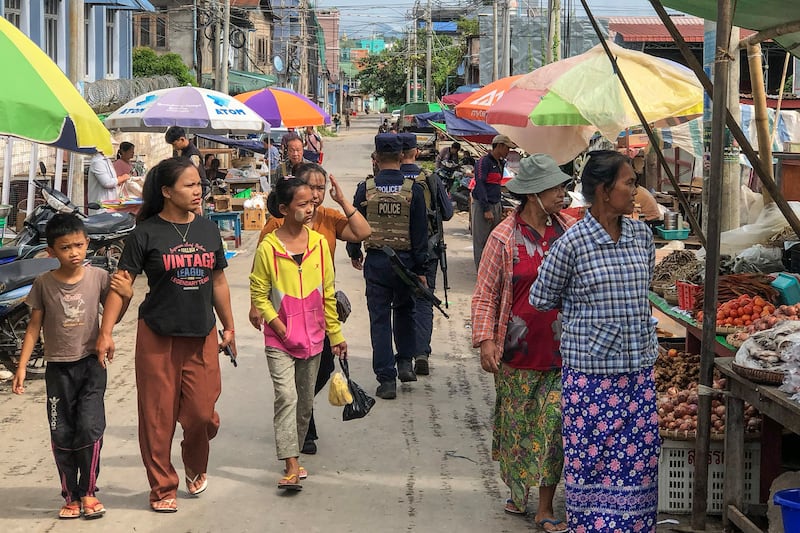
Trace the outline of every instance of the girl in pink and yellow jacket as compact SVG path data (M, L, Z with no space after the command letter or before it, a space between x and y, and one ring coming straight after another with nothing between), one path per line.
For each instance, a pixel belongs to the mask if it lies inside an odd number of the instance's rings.
M334 354L341 358L347 358L347 347L338 318L334 293L334 269L328 245L323 236L307 227L314 212L311 190L307 184L296 178L290 177L279 181L267 201L270 215L286 219L282 226L264 238L257 250L253 270L250 276L251 300L264 321L265 352L274 388L274 425L278 460L285 460L284 476L278 482L278 489L299 490L302 486L299 481L308 475L297 461L305 436L300 428L307 428L313 405L314 389L324 338L327 333Z

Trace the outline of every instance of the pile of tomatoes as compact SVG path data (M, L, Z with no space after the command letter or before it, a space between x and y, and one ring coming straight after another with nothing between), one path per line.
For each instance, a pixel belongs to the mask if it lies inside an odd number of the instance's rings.
M742 295L735 299L725 302L718 307L716 321L717 326L726 327L744 327L752 325L757 319L769 316L775 312L775 306L761 297L760 296L752 297L748 295ZM703 313L702 311L697 314L697 321L702 323L703 319Z

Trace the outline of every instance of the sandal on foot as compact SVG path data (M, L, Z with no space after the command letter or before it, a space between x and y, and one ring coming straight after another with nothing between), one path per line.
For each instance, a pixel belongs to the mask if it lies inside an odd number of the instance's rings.
M86 496L81 499L83 510L83 515L85 519L93 519L102 517L105 514L106 510L102 503L96 498L92 496Z
M193 491L190 485L194 485L201 476L206 474L197 474L191 479L188 474L185 477L187 490L191 496L197 496L206 490L208 485L208 480L207 475L203 480L201 485Z
M81 508L80 503L76 501L71 501L73 502L66 503L60 510L58 515L60 519L71 519L80 518L81 514Z
M303 467L301 466L299 467L298 478L301 480L307 479L308 475L308 474L307 470ZM284 470L284 474L288 474L286 470Z
M568 527L564 521L556 519L545 518L536 522L536 523L541 529L547 533L565 533L568 531ZM552 527L551 529L547 529L546 525L550 524Z
M504 508L504 512L508 514L519 516L527 516L527 511L519 509L514 503L512 499L507 499L506 504Z
M298 491L302 489L302 486L299 482L299 477L296 473L291 475L287 475L280 479L277 485L279 489Z
M173 513L177 512L177 502L175 498L166 498L164 499L150 502L151 509L156 512L161 513Z

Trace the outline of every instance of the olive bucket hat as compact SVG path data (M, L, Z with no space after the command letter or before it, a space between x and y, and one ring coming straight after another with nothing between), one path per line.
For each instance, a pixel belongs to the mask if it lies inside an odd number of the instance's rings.
M512 193L522 195L531 194L537 194L571 180L571 176L561 171L558 165L548 154L534 154L520 159L519 170L516 176L507 183L505 188Z

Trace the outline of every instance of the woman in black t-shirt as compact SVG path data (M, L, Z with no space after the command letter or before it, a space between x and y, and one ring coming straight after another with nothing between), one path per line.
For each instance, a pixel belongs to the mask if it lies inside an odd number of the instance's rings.
M196 496L206 489L209 442L217 433L220 421L214 406L221 392L219 350L229 345L236 354L229 287L223 270L227 265L219 229L212 221L195 214L201 202L201 181L197 169L188 159L172 158L161 162L148 173L143 187L143 202L136 229L127 239L119 266L133 277L144 272L147 276L149 291L139 309L135 362L138 400L140 450L151 487L150 504L155 512L175 512L179 477L170 460L172 438L178 420L183 428L182 456L188 493ZM215 310L222 324L223 338L221 343L217 341ZM106 305L118 305L110 297Z

